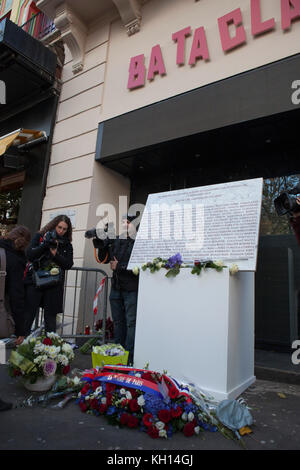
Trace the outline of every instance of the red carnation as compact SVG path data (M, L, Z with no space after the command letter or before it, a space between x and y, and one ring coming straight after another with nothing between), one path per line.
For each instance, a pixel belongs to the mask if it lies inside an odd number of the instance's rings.
M153 375L152 373L148 371L148 372L143 373L142 375L142 379L147 380L151 382L156 383L155 378L154 380Z
M112 404L112 397L111 393L107 393L107 403L106 401L107 406L113 405Z
M154 438L158 438L159 437L159 433L158 429L154 426L150 426L152 427L149 427L147 433L150 437Z
M89 390L90 387L88 383L82 388L81 393L81 394L85 395Z
M64 367L62 371L63 374L66 375L69 373L70 369L70 365L68 365Z
M92 384L93 391L94 391L100 386L98 381L93 381Z
M137 427L138 425L138 418L136 416L130 415L129 414L128 423L128 427L133 428Z
M131 399L129 403L129 407L132 412L137 412L139 409L140 408L136 399Z
M102 414L103 414L107 411L107 407L108 408L106 404L101 404L99 408L99 412Z
M163 422L164 423L168 423L170 421L171 417L171 412L167 409L161 409L163 410L159 410L158 415L159 420Z
M171 414L173 418L177 418L181 416L183 411L181 407L179 406L175 407L177 408L172 408L171 410Z
M112 383L107 383L106 386L106 391L109 393L114 391L116 387L116 385Z
M190 422L186 423L183 429L183 432L186 437L189 437L193 435L194 433L195 423L193 422Z
M171 399L176 399L178 397L179 393L178 389L174 387L171 387L169 390L169 395Z
M120 422L122 425L126 425L128 422L130 414L129 416L129 414L124 412L120 417Z
M92 399L90 402L90 407L95 410L98 409L98 400L96 399Z
M153 417L151 413L146 413L143 417L143 424L147 427L151 427L152 425L152 421Z
M46 345L51 346L53 344L51 339L47 337L45 339L44 337L43 344Z
M79 405L82 412L86 412L87 410L87 406L85 402L80 402Z

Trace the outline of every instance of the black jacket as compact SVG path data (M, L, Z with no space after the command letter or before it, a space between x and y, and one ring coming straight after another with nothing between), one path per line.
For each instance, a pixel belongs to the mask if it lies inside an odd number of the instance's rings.
M49 246L43 243L43 238L40 232L37 232L34 236L28 249L26 253L28 259L34 267L39 268L38 264L40 259L40 267L42 268L51 262L57 264L63 271L68 270L73 266L73 249L72 245L67 238L64 237L60 239L60 243L58 245L57 252L55 256L51 254ZM27 269L25 277L25 283L32 283L32 274L31 267L27 265Z
M107 240L93 239L93 243L96 248L98 248L98 256L100 260L104 260L107 255L106 262L113 261L114 257L118 260L117 269L113 271L112 286L116 289L130 291L137 291L138 289L139 276L135 275L131 270L127 270L127 266L130 258L134 243L134 240L130 238L122 238L118 237L113 240L105 239Z
M14 247L13 240L0 239L0 247L5 249L6 255L6 268L7 274L5 278L5 296L8 301L15 323L16 330L15 332L16 336L25 336L24 323L24 284L23 279L26 262L25 253L17 250Z

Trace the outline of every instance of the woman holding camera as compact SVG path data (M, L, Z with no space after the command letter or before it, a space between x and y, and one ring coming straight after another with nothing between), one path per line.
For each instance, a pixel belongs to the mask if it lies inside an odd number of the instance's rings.
M71 220L66 215L59 215L52 220L33 237L31 244L27 251L27 257L30 263L27 265L24 277L25 281L25 317L26 335L30 334L31 328L39 307L43 307L44 311L45 332L56 332L56 315L63 312L63 299L65 271L70 269L73 265L72 228ZM48 287L46 286L42 289L37 287L35 281L35 271L49 269L50 273L54 269L56 273L60 271L60 280L57 285Z

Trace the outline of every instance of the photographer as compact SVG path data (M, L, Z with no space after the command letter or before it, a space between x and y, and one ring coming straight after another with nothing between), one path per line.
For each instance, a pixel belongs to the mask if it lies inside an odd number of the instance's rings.
M132 222L136 217L127 215L122 219L122 226L123 232L119 237L109 238L112 234L108 233L108 238L103 240L97 237L97 233L96 229L86 231L85 238L93 238L94 247L98 250L98 257L101 261L106 263L110 262L110 266L113 272L112 285L110 295L110 301L112 317L114 324L114 334L115 342L122 345L129 353L129 364L133 363L135 332L137 304L138 282L138 276L131 271L126 269L130 258L134 243L134 237L136 232L136 228Z
M52 220L34 236L26 254L30 263L27 265L24 276L25 288L25 309L26 335L30 334L32 325L39 307L44 307L45 332L56 332L56 315L63 312L63 295L65 271L70 269L73 265L72 226L70 219L64 215L59 215ZM34 282L34 270L43 269L50 265L61 269L61 279L58 285L47 287L42 290L38 289Z

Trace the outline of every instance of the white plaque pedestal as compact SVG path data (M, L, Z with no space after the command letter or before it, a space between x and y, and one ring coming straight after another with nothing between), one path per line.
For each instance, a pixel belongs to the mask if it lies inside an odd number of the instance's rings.
M211 269L202 272L199 276L191 274L191 268L182 268L179 275L174 278L165 278L166 269L154 273L140 271L134 362L135 367L142 368L149 362L149 369L160 372L165 371L174 378L193 383L212 396L218 401L229 398L233 400L255 381L254 370L254 272L239 272L231 277L227 267L221 273Z

